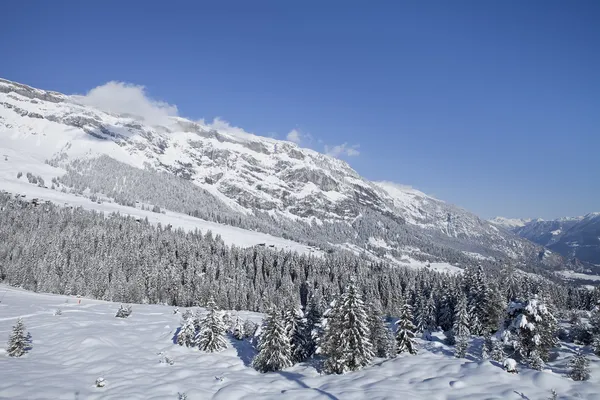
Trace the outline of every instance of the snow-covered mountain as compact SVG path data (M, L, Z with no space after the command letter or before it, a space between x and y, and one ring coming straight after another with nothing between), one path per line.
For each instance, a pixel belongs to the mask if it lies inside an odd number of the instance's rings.
M445 261L458 265L472 262L497 263L514 262L533 266L560 267L563 261L560 257L545 253L542 248L464 210L411 188L387 182L371 182L362 177L345 162L290 142L249 134L237 129L215 129L209 125L177 117L162 118L160 122L144 120L141 116L110 113L84 104L81 97L41 90L0 78L0 150L9 164L13 153L29 159L28 165L14 164L14 179L27 180L26 175L17 178L17 172L27 173L42 169L46 172L45 185L61 191L113 199L126 205L138 201L193 215L332 249L341 248L372 257L401 263L412 260Z
M488 221L495 225L500 226L506 229L513 229L518 227L522 227L532 221L532 219L507 218L498 216Z
M497 223L511 230L522 237L544 246L570 259L574 259L600 265L600 211L583 216L573 217L565 217L554 220L545 220L539 219L521 220L522 224L505 224L501 222L514 220L495 218L492 222Z

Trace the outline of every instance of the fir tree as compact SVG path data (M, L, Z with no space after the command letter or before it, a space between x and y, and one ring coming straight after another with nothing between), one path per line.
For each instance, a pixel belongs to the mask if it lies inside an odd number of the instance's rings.
M493 344L491 334L487 331L484 336L484 340L482 346L482 352L481 357L484 361L490 358L493 351Z
M28 335L25 330L25 326L21 318L19 318L16 324L13 328L12 332L9 338L7 350L8 355L12 357L20 357L25 354L30 345L29 342Z
M456 339L455 349L455 353L454 354L456 358L462 358L466 357L467 347L468 349L469 338L466 336L458 336Z
M307 330L306 336L307 344L307 355L310 357L315 353L320 344L320 339L323 335L323 319L322 306L314 295L310 297L306 310Z
M370 333L368 325L368 318L362 298L353 278L344 292L334 304L327 317L322 349L322 353L327 357L324 364L324 368L327 373L341 374L350 371L355 371L369 364L373 357L373 347L370 341Z
M593 335L595 335L600 334L600 302L598 302L594 307L591 312L589 320L589 323L591 327L591 331Z
M569 373L569 377L576 381L583 381L588 380L590 376L589 361L580 351L570 360L569 366L570 364L571 369Z
M292 358L292 354L290 342L281 319L281 314L276 309L272 309L265 321L258 347L259 351L253 361L253 367L257 370L261 372L279 371L293 365Z
M442 294L442 298L440 303L439 324L444 332L448 332L452 327L454 320L454 298L450 292L450 289L446 287Z
M501 362L505 359L504 346L502 342L498 340L492 340L492 350L490 354L490 358L495 361L497 362Z
M241 320L239 316L237 316L235 320L231 329L231 333L234 338L238 340L243 340L245 336L244 325Z
M418 331L423 333L424 338L430 339L431 334L436 328L436 312L435 303L433 299L432 292L426 297L420 295L417 300L415 322L416 320L416 327Z
M306 338L307 331L306 320L301 309L293 306L286 310L284 316L285 330L291 345L292 359L295 362L303 362L308 356L308 344Z
M227 343L224 334L226 329L224 325L223 320L220 314L217 310L214 301L211 299L207 305L208 312L200 324L201 326L196 338L196 342L200 350L208 352L219 352L227 347Z
M555 318L550 312L547 306L534 295L529 301L525 303L515 302L511 303L508 313L508 317L505 322L505 341L517 351L523 361L527 363L531 367L535 369L541 369L543 362L548 361L550 349L555 346L556 342L555 333L557 329L557 324Z
M413 318L411 306L407 303L405 303L402 308L400 317L396 324L397 325L395 338L396 342L396 353L399 354L406 352L413 355L417 353L417 346L415 340L415 333L416 329L412 321Z
M393 340L391 331L388 327L379 310L379 307L372 304L371 305L368 316L369 322L370 338L375 356L382 358L389 358L391 354Z
M258 328L258 325L252 321L248 319L247 318L244 322L243 326L244 336L246 338L250 338L254 336Z
M190 317L183 321L183 324L177 336L177 343L181 346L192 347L196 345L195 338L197 333L194 326L193 320L194 319Z
M469 322L469 318L466 307L467 307L467 302L465 296L461 295L455 308L454 324L450 333L447 337L446 344L452 345L456 343L460 338L464 338L463 342L466 342L466 338L470 335Z
M592 349L595 355L600 356L600 334L597 334L594 338L593 342L592 343Z

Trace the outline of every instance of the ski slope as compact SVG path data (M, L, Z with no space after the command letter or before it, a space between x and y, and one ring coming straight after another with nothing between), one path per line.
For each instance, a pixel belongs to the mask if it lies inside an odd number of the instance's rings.
M302 254L322 255L321 251L299 243L263 233L203 220L185 214L167 211L163 214L106 202L98 204L85 197L37 186L28 182L25 175L28 171L37 176L41 176L49 187L52 178L64 174L64 170L45 164L22 149L12 149L0 146L0 191L4 190L10 193L25 195L27 199L37 198L41 201L49 201L62 206L82 207L86 209L99 211L107 214L115 212L140 218L147 218L150 223L166 225L171 225L175 228L181 228L187 231L198 229L204 232L210 230L216 235L221 235L225 243L232 244L242 247L248 247L260 244L271 245L280 249L295 251ZM17 180L17 172L22 172L23 176Z
M208 354L173 344L172 339L182 316L173 313L173 307L158 305L133 305L133 313L128 319L119 319L114 316L120 304L58 295L36 294L0 284L0 399L177 399L178 393L186 393L189 399L286 399L295 400L322 399L326 400L383 399L435 400L466 399L547 399L552 388L559 394L559 399L600 399L600 359L591 355L591 381L576 382L564 376L566 365L575 348L565 343L548 370L536 372L520 366L520 374L507 374L495 363L478 360L480 342L471 345L469 359L455 359L450 349L437 336L433 342L422 342L417 356L402 356L389 360L375 359L372 365L360 371L339 376L320 375L310 363L300 364L278 373L260 374L249 366L254 351L249 342L228 338L229 348L220 353ZM22 358L7 357L4 350L11 328L21 316L32 338L32 350ZM239 311L240 317L260 321L260 314ZM94 386L98 377L105 378L106 386L101 389ZM174 360L173 366L160 361L166 356ZM62 316L53 315L57 308L62 309Z

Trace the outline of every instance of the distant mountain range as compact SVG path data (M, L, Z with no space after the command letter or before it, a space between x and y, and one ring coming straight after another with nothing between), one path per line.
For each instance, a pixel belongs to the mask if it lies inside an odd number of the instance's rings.
M511 219L500 217L493 218L490 222L513 232L522 237L544 246L560 254L569 259L574 259L600 266L600 212L594 212L584 216L574 217L566 217L553 220L531 219Z
M477 263L499 266L510 264L529 270L565 269L564 259L536 244L456 206L434 198L412 188L388 182L373 182L364 178L343 161L290 142L249 134L240 130L216 129L201 122L172 116L155 123L135 115L110 112L84 104L79 97L37 89L0 78L0 148L1 154L17 154L26 161L21 164L7 156L5 162L13 169L3 179L26 181L26 175L17 178L17 173L43 171L46 187L75 195L105 199L129 206L139 202L213 221L317 246L328 251L350 251L367 258L400 264L445 262L460 267Z

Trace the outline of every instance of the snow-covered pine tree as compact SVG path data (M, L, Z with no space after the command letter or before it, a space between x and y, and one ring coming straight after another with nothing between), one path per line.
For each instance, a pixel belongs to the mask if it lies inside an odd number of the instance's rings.
M30 345L28 335L25 330L25 326L21 318L19 318L10 335L9 338L7 350L8 355L12 357L20 357L25 354Z
M569 362L571 369L569 373L569 377L576 381L583 381L588 380L590 376L589 361L586 356L579 351Z
M492 350L490 354L490 358L495 361L498 362L502 362L505 358L504 348L504 344L500 340L496 340L492 339Z
M286 333L281 314L277 309L273 308L266 317L260 338L258 348L259 352L255 357L252 364L255 369L261 372L279 371L293 365L290 341Z
M467 312L467 300L465 296L461 294L458 299L455 309L454 323L452 329L446 339L446 343L450 345L454 345L460 336L466 339L463 342L470 336L470 329L469 316Z
M432 293L425 297L421 294L418 295L415 307L416 307L415 314L415 324L418 331L423 333L423 337L429 340L432 332L436 329L436 308Z
M373 346L374 353L377 357L384 358L389 358L391 355L393 340L392 333L387 324L381 315L380 308L372 303L369 308L368 318L369 320L370 340Z
M244 328L244 324L238 315L237 315L231 328L231 333L234 338L238 340L243 340L245 336Z
M484 335L484 340L482 346L481 359L486 360L490 358L493 351L493 344L491 334L487 331Z
M299 307L291 306L285 311L284 318L285 330L289 340L291 348L292 360L295 363L304 361L308 356L308 342L306 338L307 331L306 320L301 309Z
M442 298L440 302L439 323L440 326L444 332L451 330L453 324L454 312L454 296L451 291L450 287L444 286L442 294Z
M307 341L307 354L309 358L315 353L320 343L320 339L323 335L323 326L322 322L323 316L323 311L321 302L313 295L309 299L306 309L306 313L307 327L306 325L307 332L305 336Z
M252 338L256 332L258 328L258 324L257 324L249 319L245 319L243 326L244 336L246 338Z
M328 312L322 347L322 353L327 357L324 363L324 369L326 373L341 374L350 371L356 371L369 364L373 357L373 347L370 341L370 333L368 325L368 318L363 301L355 281L352 277L350 282L341 296L333 303L333 307Z
M193 315L193 321L194 327L197 333L200 332L201 326L202 315L201 314L200 309L196 309L196 310Z
M200 350L208 352L219 352L227 347L227 342L224 335L226 329L222 317L218 311L212 298L207 305L208 312L200 324L200 330L197 335L196 342Z
M595 355L600 356L600 334L597 334L592 342L592 351L593 351Z
M594 306L590 314L589 323L591 327L591 331L593 335L600 335L600 302Z
M177 337L177 342L180 346L193 347L197 344L196 343L195 338L197 333L194 326L194 322L192 317L188 317L188 318L184 320L180 330L179 331Z
M402 308L400 317L396 323L397 326L395 338L396 342L396 353L399 354L405 352L413 355L417 353L417 345L415 339L415 334L416 328L413 323L412 309L410 305L405 302Z
M535 294L527 303L516 302L512 302L508 310L508 317L505 321L505 328L504 337L505 343L514 348L520 356L522 360L528 364L531 368L540 369L549 357L549 350L556 345L556 340L555 333L557 329L557 324L555 319L546 306Z
M467 336L458 336L457 338L456 336L455 350L454 354L456 358L462 358L466 357L466 354L468 346L469 340Z

